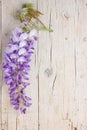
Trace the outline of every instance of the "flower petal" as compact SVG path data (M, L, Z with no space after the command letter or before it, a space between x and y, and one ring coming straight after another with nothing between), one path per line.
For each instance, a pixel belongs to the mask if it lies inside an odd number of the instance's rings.
M29 36L30 37L32 37L36 35L37 34L37 30L35 29L34 29L30 31Z
M25 47L27 43L26 41L21 41L19 44L20 49L21 47Z
M29 107L33 104L31 103L25 102L25 104L23 104L27 107Z
M25 62L26 60L24 56L22 56L18 58L18 62Z
M17 54L12 53L10 56L11 59L17 59Z
M22 54L26 53L26 49L25 48L21 48L18 53L20 55L24 55Z
M22 33L20 36L20 41L24 40L28 38L28 34L26 33Z

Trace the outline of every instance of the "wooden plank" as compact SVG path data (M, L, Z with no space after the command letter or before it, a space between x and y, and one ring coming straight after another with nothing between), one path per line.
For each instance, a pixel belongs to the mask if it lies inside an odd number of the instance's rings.
M76 62L77 60L76 69L77 70L76 77L76 89L75 94L76 92L76 105L77 109L76 114L78 116L74 117L77 119L77 130L86 130L87 128L87 112L86 114L87 104L86 100L87 98L87 92L86 94L87 88L87 75L86 71L87 67L87 40L86 42L87 34L87 23L86 25L87 21L87 5L86 7L87 1L85 0L86 1L79 0L81 1L76 1L76 7L78 15L79 16L75 19L76 21L76 28L77 26L76 35ZM85 17L85 21L84 19Z
M49 26L53 25L52 26L54 30L53 34L43 33L45 34L40 33L40 39L41 45L39 42L39 59L40 63L39 76L39 125L40 123L39 129L42 130L46 129L47 130L59 130L61 129L60 125L59 120L67 120L71 122L71 128L66 127L65 129L67 130L78 129L80 130L87 129L87 118L86 111L87 105L83 99L84 92L86 97L87 83L87 78L86 69L87 65L86 63L86 59L83 54L83 50L85 49L85 54L87 51L86 47L87 45L86 41L82 43L82 39L86 40L87 14L87 10L86 6L87 1L83 2L82 0L77 1L69 0L56 0L52 1L48 0L44 0L42 6L42 0L39 0L38 5L39 9L46 15L41 19ZM85 78L82 76L83 78L81 80L81 75L83 75L83 72L85 72ZM85 91L83 88L84 85Z
M31 87L27 91L28 95L29 93L32 98L32 101L33 105L31 107L28 111L27 115L22 115L14 110L10 104L8 92L8 88L4 82L3 80L2 97L2 129L5 130L23 130L38 130L38 92L37 77L36 79L37 74L36 70L37 66L35 64L35 54L33 57L33 62L32 60L31 67L32 71L29 76L30 76ZM8 43L11 32L19 23L17 21L14 17L16 11L21 7L23 3L28 3L32 1L26 0L20 0L22 1L14 0L10 0L12 1L7 0L3 0L3 8L2 12L3 14L2 18L3 22L2 28L2 34L3 50L3 55L7 43ZM33 0L32 3L34 3L35 6L37 6L36 1Z
M2 104L1 105L2 98L2 44L1 40L2 34L2 1L0 1L0 130L1 128L2 113L2 106L1 108Z

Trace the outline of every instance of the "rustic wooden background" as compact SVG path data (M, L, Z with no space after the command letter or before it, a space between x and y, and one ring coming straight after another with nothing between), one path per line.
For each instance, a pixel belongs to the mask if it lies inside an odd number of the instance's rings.
M0 0L0 87L0 130L87 130L87 0L28 0ZM28 91L29 95L31 95L33 104L26 115L22 115L14 110L10 104L9 100L8 89L4 82L3 78L3 74L1 65L1 61L3 64L3 53L8 42L12 29L18 25L18 21L14 17L16 10L20 8L23 3L28 3L30 2L34 3L35 7L45 14L40 18L47 26L53 28L54 32L53 33L43 32L39 32L39 40L37 44L35 53L32 58L30 78L31 86Z

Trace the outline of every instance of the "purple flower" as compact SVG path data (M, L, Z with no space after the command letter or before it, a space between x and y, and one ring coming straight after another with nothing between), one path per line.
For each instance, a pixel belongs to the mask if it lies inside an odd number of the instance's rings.
M8 44L5 51L4 56L4 67L3 65L4 70L4 74L5 74L4 78L7 85L9 85L8 92L9 90L10 99L12 106L13 104L14 109L19 110L23 113L25 114L26 112L26 108L31 106L31 98L27 96L26 95L25 88L29 86L30 85L29 80L28 73L29 75L30 65L31 57L34 51L35 42L37 41L37 31L35 29L31 30L29 34L23 31L20 27L16 27L13 31Z

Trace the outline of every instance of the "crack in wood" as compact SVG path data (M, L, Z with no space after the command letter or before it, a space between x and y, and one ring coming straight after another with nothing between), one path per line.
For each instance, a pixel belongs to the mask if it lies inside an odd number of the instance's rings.
M50 61L52 64L52 42L50 37L51 44L50 51Z
M49 37L51 45L50 50L50 61L52 64L52 40L50 32L49 33ZM51 27L51 11L50 9L50 13L49 26L49 30Z
M16 130L17 130L17 116L16 118Z
M57 74L56 74L53 81L52 88L52 93L53 93L55 85L56 77L57 79Z
M40 130L40 126L39 117L39 70L38 73L38 80L37 78L38 82L38 130Z
M55 4L56 12L56 20L58 16L57 15L57 4L56 0L55 0Z
M50 13L49 24L49 30L51 27L51 10L50 8Z
M77 1L78 0L75 0L75 4L77 7L77 11L78 19L79 21L80 12L79 11L79 7Z
M75 83L76 81L76 74L77 76L76 71L76 50L75 48L74 54L74 58L75 70Z

